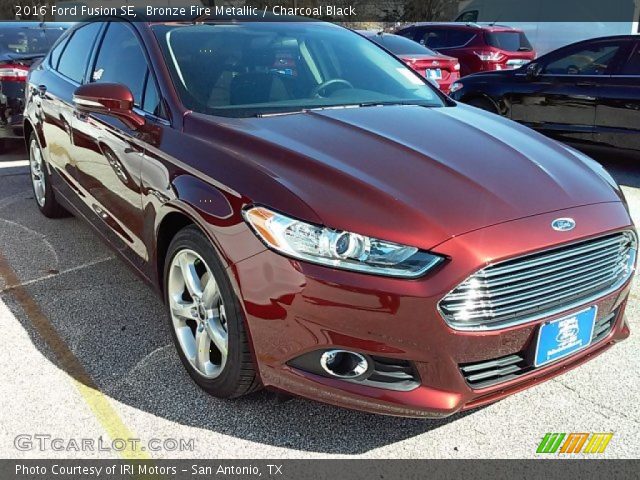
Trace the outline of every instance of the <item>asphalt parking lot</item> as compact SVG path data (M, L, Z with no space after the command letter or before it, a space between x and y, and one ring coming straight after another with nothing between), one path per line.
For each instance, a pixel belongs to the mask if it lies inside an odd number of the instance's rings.
M118 451L35 450L25 446L17 450L15 436L41 434L63 439L140 438L143 445L151 439L184 439L187 450L174 449L171 442L160 450L145 453L154 458L290 458L315 457L426 458L534 458L536 447L546 432L615 432L604 456L614 458L637 458L640 451L640 355L640 289L636 280L627 314L633 336L582 367L539 386L482 409L440 420L422 420L382 417L340 409L300 399L283 402L273 393L263 391L242 399L222 402L205 394L188 378L173 348L160 301L84 224L73 218L51 221L40 215L33 200L24 151L18 143L0 158L0 323L3 332L0 353L0 456L6 458L80 458L119 457ZM607 158L600 160L623 186L636 223L640 224L640 162Z

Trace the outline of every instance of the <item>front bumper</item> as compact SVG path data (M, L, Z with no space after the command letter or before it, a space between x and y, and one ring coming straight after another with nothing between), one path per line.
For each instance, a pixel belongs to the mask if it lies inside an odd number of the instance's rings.
M339 406L392 415L423 417L447 416L459 411L492 402L541 382L583 363L629 335L629 329L623 318L631 280L614 292L591 303L598 305L598 319L615 312L613 326L601 340L576 354L491 387L476 389L469 386L461 373L460 365L487 360L527 351L533 347L540 323L581 310L584 306L533 322L493 331L461 331L450 328L438 313L437 304L442 297L471 274L487 264L572 242L632 228L631 221L622 203L605 203L545 214L492 226L456 237L431 250L450 259L442 267L417 280L393 279L336 270L288 259L268 250L229 267L243 306L262 382L267 386ZM299 356L323 348L343 348L374 356L412 361L420 380L420 385L409 391L397 391L328 378L290 367L288 363ZM577 227L571 232L555 232L549 227L553 219L567 216L575 219Z

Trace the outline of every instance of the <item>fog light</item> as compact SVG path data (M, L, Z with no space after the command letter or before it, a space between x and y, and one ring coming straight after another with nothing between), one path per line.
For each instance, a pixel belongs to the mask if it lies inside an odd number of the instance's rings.
M321 355L320 362L322 369L332 376L345 379L352 379L363 375L369 370L369 363L365 356L358 353L342 350L328 350Z

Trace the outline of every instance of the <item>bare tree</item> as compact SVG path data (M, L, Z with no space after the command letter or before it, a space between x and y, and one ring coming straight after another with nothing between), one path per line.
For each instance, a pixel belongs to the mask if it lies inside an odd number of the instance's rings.
M457 10L459 0L405 0L403 19L410 21L440 21L451 20Z

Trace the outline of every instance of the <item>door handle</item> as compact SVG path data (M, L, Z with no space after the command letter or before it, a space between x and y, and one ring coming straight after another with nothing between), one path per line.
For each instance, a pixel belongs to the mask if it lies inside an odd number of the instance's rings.
M46 95L47 89L46 85L40 85L37 87L38 93L38 94L40 97L44 97Z
M592 87L596 85L595 83L589 82L576 82L575 85L581 87Z

